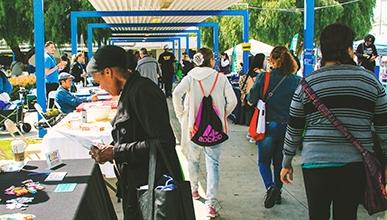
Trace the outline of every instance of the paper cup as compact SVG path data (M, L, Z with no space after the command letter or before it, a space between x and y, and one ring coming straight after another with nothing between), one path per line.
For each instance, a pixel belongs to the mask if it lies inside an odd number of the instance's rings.
M25 157L25 149L27 145L24 141L20 140L15 140L11 142L11 145L12 151L14 155L14 160L17 161L24 161Z

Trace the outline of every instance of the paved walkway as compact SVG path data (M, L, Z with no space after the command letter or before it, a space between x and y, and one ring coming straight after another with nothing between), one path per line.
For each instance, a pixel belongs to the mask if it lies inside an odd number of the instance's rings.
M220 183L219 196L220 216L216 219L239 220L262 220L266 219L275 220L304 220L308 219L307 203L300 165L300 156L296 156L294 163L294 180L293 184L285 186L282 194L283 200L281 205L276 205L270 209L264 209L263 204L264 196L266 191L257 169L257 152L256 145L248 142L245 137L248 127L230 124L229 140L223 144L223 148L220 165ZM171 123L177 138L180 139L180 125L175 116L170 99L169 98L168 103L170 110ZM205 208L204 201L194 201L196 216L198 220L209 219L205 217ZM369 217L364 209L361 207L358 214L358 219L368 219L387 220L387 212L375 216ZM206 176L204 157L202 157L200 181L202 189L206 187L205 175ZM180 159L186 173L187 169L186 158L179 152ZM205 195L205 190L202 190L200 195Z

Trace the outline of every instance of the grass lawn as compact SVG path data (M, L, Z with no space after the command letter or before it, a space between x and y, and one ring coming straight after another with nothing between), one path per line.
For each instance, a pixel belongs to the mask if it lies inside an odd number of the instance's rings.
M11 143L12 139L8 140L0 140L0 160L12 160L13 158L13 156L11 148ZM27 143L30 144L36 144L41 143L41 140L35 139L31 139L27 138ZM4 153L5 155L5 157L1 154Z

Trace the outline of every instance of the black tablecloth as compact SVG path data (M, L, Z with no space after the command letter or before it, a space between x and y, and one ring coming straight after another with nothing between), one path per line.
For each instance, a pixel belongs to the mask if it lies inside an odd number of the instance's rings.
M47 165L45 161L30 161L21 172L15 173L0 173L0 214L23 213L33 214L39 219L48 220L53 219L57 220L80 219L78 220L99 219L104 220L117 219L113 206L105 185L103 179L99 166L95 164L93 160L87 159L79 159L75 160L64 160L64 165L53 171L60 172L68 172L63 181L59 182L44 182L46 175L27 176L31 172L46 172ZM8 210L5 206L6 200L16 198L16 196L5 195L4 190L12 185L20 186L22 181L29 179L40 182L45 188L43 191L40 191L36 194L26 194L27 197L34 197L33 201L26 210L22 211L19 209ZM65 192L59 193L53 192L59 183L77 183L74 192Z

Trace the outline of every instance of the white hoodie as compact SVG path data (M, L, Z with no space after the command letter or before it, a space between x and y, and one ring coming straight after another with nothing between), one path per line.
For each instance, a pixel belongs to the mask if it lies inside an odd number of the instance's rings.
M182 80L178 85L173 92L173 103L176 115L181 123L185 121L184 118L188 116L187 132L191 131L193 127L197 111L203 97L198 81L201 79L206 96L208 96L217 73L217 71L208 67L194 67ZM237 99L232 87L227 78L227 77L220 73L214 89L211 95L214 104L219 111L219 116L222 122L224 132L227 133L227 117L233 110L237 104Z

